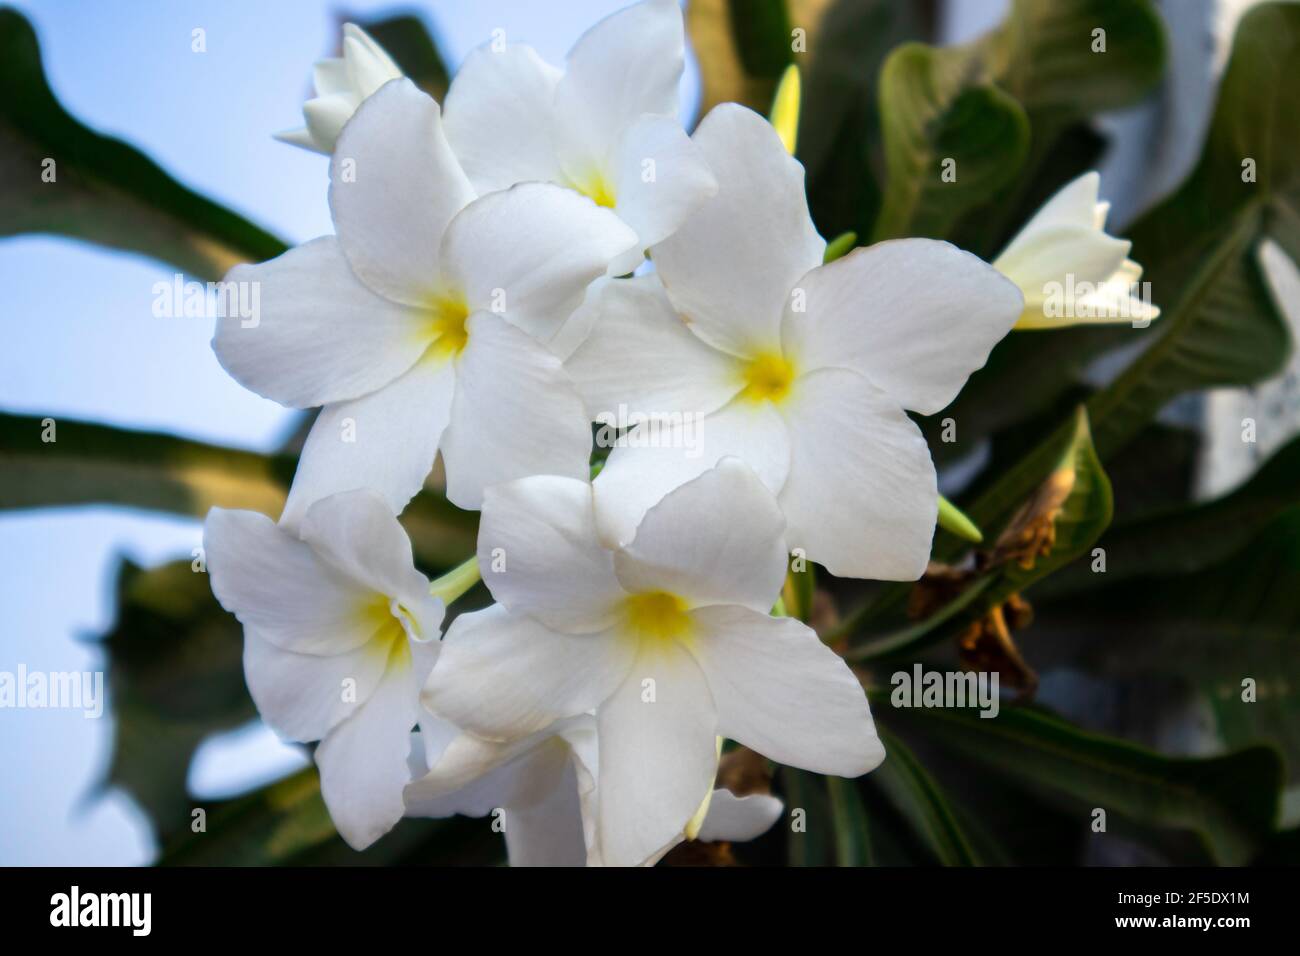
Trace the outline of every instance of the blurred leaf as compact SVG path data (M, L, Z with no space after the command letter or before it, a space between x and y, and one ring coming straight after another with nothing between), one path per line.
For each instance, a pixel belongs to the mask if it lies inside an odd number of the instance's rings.
M1221 498L1189 506L1176 505L1112 527L1101 540L1107 557L1105 574L1094 573L1082 563L1053 578L1043 592L1055 596L1092 588L1113 586L1121 581L1137 577L1189 574L1217 564L1244 547L1282 512L1300 504L1300 439L1295 439L1275 453L1246 483Z
M1113 681L1131 683L1145 677L1178 680L1201 696L1226 746L1268 742L1282 749L1289 758L1289 779L1300 780L1300 504L1278 516L1248 544L1224 556L1213 565L1190 574L1122 578L1082 597L1051 602L1050 659ZM1243 700L1243 679L1255 681L1256 700ZM1141 641L1133 640L1132 622L1141 622Z
M786 0L690 0L686 9L686 26L701 72L701 100L699 114L701 118L720 102L738 102L766 116L783 71L794 59L790 34L792 20L804 25L809 17L817 18L828 0L794 0L788 9Z
M835 865L842 867L859 867L872 865L873 856L866 812L855 781L835 776L826 776L825 780L830 803L834 832Z
M939 786L908 748L895 736L881 732L887 755L885 762L866 779L869 784L881 790L922 839L937 861L946 866L966 866L979 865L979 861Z
M959 217L985 205L997 211L1015 209L1014 194L1025 189L1058 137L1080 118L1134 102L1157 82L1163 69L1164 45L1160 20L1146 0L1016 0L1000 27L965 45L940 48L910 44L891 53L882 73L880 108L889 176L885 203L873 234L878 239L910 235L944 237ZM945 183L940 177L942 160L956 159L955 181ZM1096 31L1103 31L1106 52L1093 52ZM982 220L995 223L997 216L981 213Z
M256 718L255 708L245 689L242 670L242 635L239 623L222 609L211 593L207 573L194 571L188 558L147 570L123 560L117 582L117 620L102 642L108 658L107 676L114 714L113 751L105 785L121 786L146 810L163 838L189 827L191 803L185 784L192 754L201 741L212 734L236 728Z
M0 236L32 232L56 233L150 256L203 279L218 280L236 263L271 259L286 250L284 243L230 211L183 186L141 152L122 141L97 134L66 112L55 98L44 76L36 36L26 19L12 8L0 9ZM55 182L44 182L45 160L54 160Z
M138 432L69 419L55 420L55 441L43 442L45 418L0 414L0 510L85 504L113 504L203 518L212 506L255 510L278 518L296 462L296 456L265 456L151 432ZM440 496L426 491L417 497L400 517L414 544L418 559L428 568L441 569L456 564L474 552L478 515L457 509Z
M1086 732L1044 712L1026 707L1005 707L991 720L972 712L942 708L913 710L888 706L888 695L880 693L877 713L894 729L919 734L1021 784L1048 792L1075 809L1084 825L1095 807L1140 826L1193 831L1220 864L1245 864L1275 831L1283 766L1275 749L1256 746L1209 759L1171 758L1124 741Z
M365 851L355 852L338 837L320 794L318 773L313 766L259 790L234 799L207 805L207 831L195 833L187 829L164 847L158 863L164 866L364 865L417 863L485 865L504 861L504 844L485 820L457 817L444 820L402 820L396 828Z
M824 777L787 766L780 769L780 780L788 816L803 810L803 830L795 830L795 817L791 816L791 825L786 835L786 861L791 867L824 866L830 864L834 827Z
M1257 257L1261 240L1272 237L1295 258L1300 250L1300 87L1289 80L1300 68L1300 6L1266 3L1247 12L1237 31L1233 55L1222 83L1205 153L1195 171L1175 194L1145 216L1133 229L1133 257L1146 266L1156 301L1165 312L1145 333L1155 340L1115 381L1088 400L1088 410L1098 455L1104 461L1116 453L1170 400L1182 392L1215 386L1249 384L1273 374L1285 361L1290 349L1288 329L1269 293ZM1052 467L1055 446L1067 438L1073 424L1066 422L1014 467L1010 468L965 511L986 530L999 525ZM1242 183L1243 157L1258 161L1258 183Z
M370 34L385 50L408 78L437 101L442 101L450 83L450 77L431 32L421 17L409 14L378 19L348 18Z
M880 101L888 186L873 234L873 241L907 236L944 237L960 215L984 200L1016 175L1029 147L1029 122L1020 104L989 81L973 81L976 70L971 59L952 48L940 49L914 43L896 49L885 62L880 80Z
M798 156L806 167L809 204L820 233L830 236L852 231L869 236L883 199L879 183L884 174L878 95L881 66L890 51L904 42L931 39L936 18L933 0L916 0L903 4L888 0L835 0L823 17L805 69L803 106L801 110Z
M1300 259L1300 88L1293 80L1300 70L1300 8L1287 4L1264 4L1249 11L1240 23L1201 161L1181 189L1141 219L1131 230L1134 258L1145 265L1155 301L1166 310L1147 333L1156 339L1122 375L1091 402L1098 445L1105 457L1124 444L1144 422L1180 392L1213 386L1250 384L1274 373L1284 365L1290 348L1287 326L1269 292L1258 259L1261 241L1272 237L1294 259ZM1258 182L1243 182L1243 162L1256 162Z

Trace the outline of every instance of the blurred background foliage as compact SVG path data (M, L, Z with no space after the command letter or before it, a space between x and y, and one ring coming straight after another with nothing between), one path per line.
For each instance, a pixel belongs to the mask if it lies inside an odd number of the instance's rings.
M804 834L779 825L754 844L685 848L668 862L847 865L1297 862L1300 780L1300 439L1285 446L1236 491L1198 501L1191 477L1200 435L1155 416L1178 396L1261 381L1281 368L1290 351L1288 328L1259 263L1266 240L1300 261L1300 6L1265 2L1241 20L1199 161L1181 186L1126 229L1164 315L1147 329L1087 328L1010 335L949 409L921 423L941 472L981 444L990 450L956 500L985 533L979 546L938 531L932 568L917 584L836 581L819 570L791 577L784 600L855 666L869 692L890 759L856 782L779 768L729 744L719 779L739 790L769 788L808 813ZM999 28L963 46L935 47L936 5L925 0L688 0L686 23L701 73L702 110L731 99L766 113L785 67L796 62L803 76L798 144L814 218L825 237L936 236L991 259L1047 196L1097 162L1108 144L1095 118L1149 97L1166 70L1166 28L1149 0L1015 0ZM199 740L255 717L242 680L240 631L187 559L156 567L120 566L117 622L104 639L117 736L106 785L125 788L151 816L166 864L501 862L504 846L485 820L407 821L365 853L352 853L333 832L311 768L236 799L205 803L207 833L193 834L185 771ZM273 235L190 190L133 146L95 133L61 108L45 81L35 35L20 13L0 9L0 234L54 232L154 257L201 279L219 279L232 263L270 258L285 248ZM62 419L56 444L42 443L40 418L0 414L0 509L106 503L200 517L214 504L278 514L295 462L294 443L272 456ZM899 710L889 705L889 675L916 664L994 670L1017 695L994 720L955 710ZM471 554L477 517L448 505L434 481L403 516L423 570L437 574ZM445 92L448 76L422 19L404 16L363 24L433 96ZM27 170L57 155L61 189L41 189ZM1105 355L1122 356L1107 383L1086 379L1083 369ZM940 182L942 158L957 159L958 183ZM943 418L958 422L959 443L939 440ZM1106 31L1104 58L1090 50L1095 29ZM1243 183L1241 162L1255 159L1259 178ZM1106 809L1107 832L1093 831L1093 808ZM1242 701L1244 679L1255 681L1257 700ZM480 585L466 606L488 601Z

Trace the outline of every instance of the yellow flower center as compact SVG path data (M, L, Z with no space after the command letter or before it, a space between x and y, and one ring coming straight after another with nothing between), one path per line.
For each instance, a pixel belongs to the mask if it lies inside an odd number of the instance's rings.
M748 400L756 402L767 400L779 402L787 397L795 376L793 365L778 352L766 352L758 354L742 368L742 378L744 385L741 395Z
M372 635L366 646L368 650L388 661L388 666L403 665L410 662L410 651L403 619L411 620L409 612L398 603L394 611L394 604L387 596L375 593L359 607L360 627Z
M572 178L571 185L578 192L589 197L599 206L606 208L615 208L617 200L615 188L601 172L593 171L586 174Z
M660 642L679 641L689 639L692 629L692 624L685 601L677 595L662 591L652 591L629 596L625 602L626 625L629 633L639 639Z
M422 332L431 343L429 353L438 358L448 358L458 356L466 346L469 335L467 324L469 313L468 305L461 295L440 295L433 298L427 306L429 317Z

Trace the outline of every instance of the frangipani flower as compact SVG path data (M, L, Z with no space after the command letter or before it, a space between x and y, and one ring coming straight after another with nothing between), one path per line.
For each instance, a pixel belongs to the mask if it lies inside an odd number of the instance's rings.
M943 242L921 239L882 242L822 266L825 243L815 230L804 198L803 171L762 116L730 103L712 110L693 136L721 182L719 194L693 214L672 237L651 249L658 276L605 282L594 288L582 312L597 311L591 334L566 362L596 419L622 405L663 423L654 442L637 440L657 422L639 426L613 452L595 484L600 533L611 546L630 542L642 514L667 492L733 454L749 464L778 499L788 524L788 543L839 576L911 581L925 570L936 520L936 476L926 443L904 408L930 415L946 406L1020 314L1023 300L1014 285L976 257Z
M609 865L633 865L656 857L681 836L712 788L717 765L717 736L729 737L781 763L833 775L856 776L875 768L884 757L864 692L849 668L802 622L768 615L786 573L782 516L771 494L748 467L730 458L667 496L645 514L631 544L610 552L597 537L591 486L569 478L537 476L489 488L480 525L479 563L498 605L456 618L444 640L442 658L425 685L424 706L476 736L504 742L542 731L556 721L595 711L598 745L596 833L590 842Z
M313 67L313 83L317 96L303 105L305 127L275 135L278 140L326 154L332 152L342 129L363 101L389 81L403 76L402 72L383 48L358 26L348 23L343 28L342 57L322 59Z
M343 133L331 163L330 203L338 236L315 239L264 264L235 267L226 281L261 283L261 320L220 319L213 345L222 364L244 386L288 406L324 406L308 437L282 520L292 525L312 502L333 493L366 486L379 492L396 514L419 489L440 449L447 469L447 497L460 507L476 509L487 484L536 473L587 476L591 434L582 402L559 362L542 343L558 330L611 259L636 244L636 235L615 216L573 191L546 184L526 184L476 199L442 134L438 105L406 79L391 82L362 105Z
M414 568L410 541L382 499L365 490L323 498L307 509L296 535L259 513L213 508L205 522L204 547L213 590L221 604L245 626L244 669L249 690L264 720L284 739L303 742L321 740L315 752L324 800L340 834L356 849L364 848L390 829L403 813L402 790L409 780L408 753L412 726L431 720L419 706L419 692L437 657L444 604L429 592L429 581Z
M445 98L446 133L472 184L481 194L531 180L565 185L614 210L639 235L639 243L610 266L614 275L632 271L642 260L643 250L671 234L693 208L715 192L718 184L677 119L679 82L684 68L684 30L679 0L645 0L603 19L582 36L569 53L564 72L544 62L529 45L487 43L466 57Z
M1127 257L1132 243L1109 235L1103 230L1110 203L1098 202L1099 174L1090 171L1063 187L1028 222L994 261L992 266L1016 283L1024 295L1024 311L1014 327L1019 330L1057 328L1084 323L1132 323L1141 327L1157 317L1160 310L1135 294L1135 287L1142 274L1142 266Z
M596 840L598 753L595 718L587 713L558 721L543 731L509 742L488 741L470 734L459 734L449 741L417 742L412 747L412 783L404 790L408 817L476 816L504 813L503 827L510 863L515 866L564 866L601 865L603 861ZM751 794L739 798L723 787L710 793L702 820L688 837L686 830L654 856L639 862L651 866L677 843L687 839L738 842L753 839L767 831L782 813L781 801L766 794Z

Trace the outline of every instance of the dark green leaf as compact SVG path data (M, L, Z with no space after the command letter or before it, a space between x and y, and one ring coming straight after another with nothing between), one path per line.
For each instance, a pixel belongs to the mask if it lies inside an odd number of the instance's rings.
M286 249L281 241L226 209L181 185L148 157L125 142L95 133L65 111L55 98L45 78L36 37L29 23L15 9L0 9L0 235L40 232L61 234L147 255L174 265L202 279L218 280L236 263L274 258ZM42 181L47 159L53 161L54 182Z

